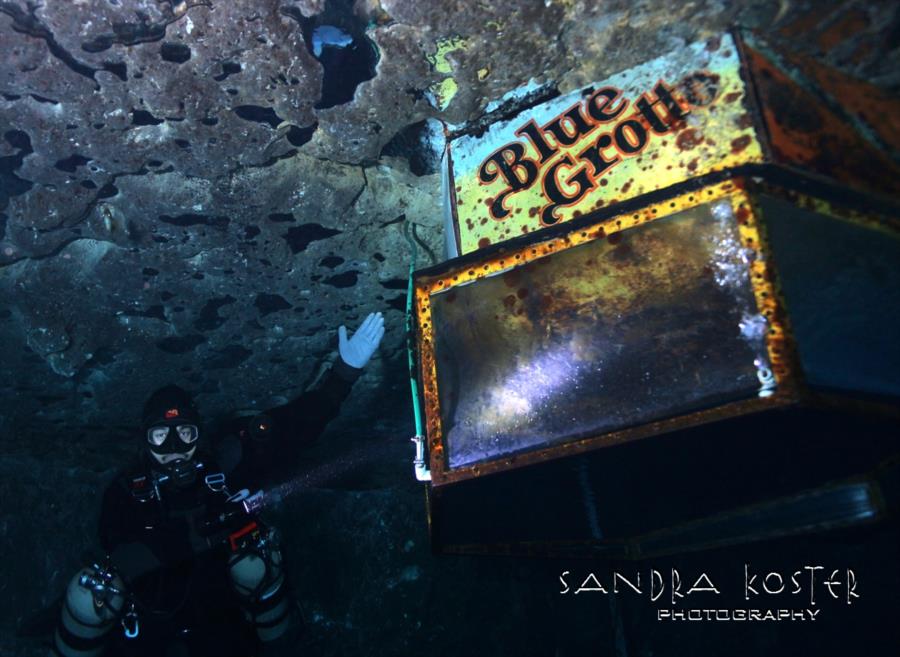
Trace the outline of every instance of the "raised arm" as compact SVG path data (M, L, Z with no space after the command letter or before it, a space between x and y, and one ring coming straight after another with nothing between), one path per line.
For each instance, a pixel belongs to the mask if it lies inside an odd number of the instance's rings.
M242 432L241 446L242 456L240 465L236 473L241 480L255 479L280 480L291 476L302 448L313 442L321 435L328 423L336 417L352 386L377 348L384 334L384 320L381 313L370 313L352 337L348 338L346 327L339 327L339 356L330 370L314 388L305 392L286 404L271 409L260 415L250 418Z

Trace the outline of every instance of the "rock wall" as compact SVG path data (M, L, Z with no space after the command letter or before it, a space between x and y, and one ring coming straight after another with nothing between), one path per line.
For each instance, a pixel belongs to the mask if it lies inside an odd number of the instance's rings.
M323 444L310 452L308 468L323 467L316 488L284 512L293 533L296 581L328 654L421 654L418 641L438 654L472 654L489 622L461 632L470 612L485 615L498 599L508 601L505 620L489 632L491 653L528 654L526 620L545 615L543 648L570 630L566 611L529 595L541 566L434 560L427 553L421 492L409 473L411 427L402 325L408 258L402 222L416 224L422 265L441 257L440 185L429 136L436 120L456 125L477 121L489 106L523 84L563 93L738 23L779 35L824 61L896 92L900 81L897 6L889 1L820 3L785 0L658 2L561 0L504 2L425 0L43 0L2 0L0 8L0 454L2 592L0 653L25 654L34 644L17 644L11 635L15 622L59 595L92 536L97 490L133 448L133 423L148 392L171 380L197 391L202 409L211 419L236 409L265 408L300 392L335 351L337 325L355 326L371 309L386 311L388 334L342 416L333 424ZM607 625L556 654L578 654L594 640L613 646ZM385 591L396 614L387 621L374 598ZM593 623L607 612L581 608L571 618ZM330 556L330 579L312 575L322 554Z

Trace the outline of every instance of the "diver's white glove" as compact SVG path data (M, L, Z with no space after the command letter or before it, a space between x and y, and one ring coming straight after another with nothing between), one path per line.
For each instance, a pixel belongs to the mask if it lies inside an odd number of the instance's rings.
M362 368L371 358L378 346L385 332L383 315L379 312L369 314L352 337L348 340L346 327L342 325L338 328L339 342L339 355L346 364L356 368Z

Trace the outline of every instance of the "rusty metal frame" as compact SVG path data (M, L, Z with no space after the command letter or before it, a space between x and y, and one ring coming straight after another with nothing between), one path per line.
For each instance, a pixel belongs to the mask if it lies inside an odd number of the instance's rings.
M839 200L840 192L848 191L829 185L828 190L832 194L826 194L824 189L808 190L804 191L785 185L780 181L757 180L748 182L748 191L751 195L764 194L779 198L807 210L858 226L886 233L892 237L900 239L900 214L891 215L888 208L868 208L859 210L853 199ZM900 208L890 208L899 212ZM763 213L758 212L758 217Z
M900 188L896 182L900 168L886 145L866 138L860 132L860 119L843 106L843 100L824 87L818 86L831 69L811 62L780 45L761 39L755 32L744 32L738 46L743 65L753 90L754 121L761 121L761 136L769 163L811 173L823 179L869 194L882 196L885 200L892 199ZM886 98L868 98L875 116L888 115L895 109ZM807 118L817 126L808 130L797 127L797 121ZM853 82L855 95L862 95L862 82Z
M631 208L628 212L592 221L588 218L564 224L551 237L542 233L527 243L517 240L479 255L449 262L449 266L418 272L415 284L416 326L420 347L420 365L432 481L435 487L471 478L525 466L568 455L576 454L649 436L713 422L717 420L797 403L803 388L797 352L776 286L777 275L770 257L756 207L748 190L748 179L738 177L705 184L681 193ZM729 199L736 217L741 243L754 254L749 269L752 288L759 312L767 318L769 325L766 343L777 387L773 396L738 401L676 417L545 448L451 469L445 453L439 407L430 298L432 294L503 272L537 259L666 217L672 214L723 199Z

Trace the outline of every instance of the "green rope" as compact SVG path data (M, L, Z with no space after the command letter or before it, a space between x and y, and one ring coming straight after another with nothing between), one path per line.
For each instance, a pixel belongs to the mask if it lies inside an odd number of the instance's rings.
M412 312L413 314L413 277L417 254L417 246L410 234L410 221L404 223L404 236L409 244L411 251L411 259L410 263L406 310L406 328L409 372L416 432L416 436L424 436L421 418L421 411L416 374L416 364Z

